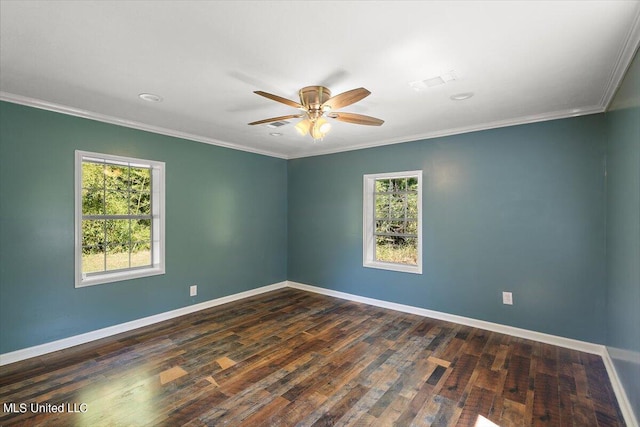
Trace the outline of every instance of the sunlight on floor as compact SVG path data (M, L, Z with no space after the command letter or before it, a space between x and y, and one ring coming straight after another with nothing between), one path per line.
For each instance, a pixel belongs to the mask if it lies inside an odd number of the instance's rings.
M147 375L145 369L123 371L117 378L100 378L95 380L89 385L81 390L78 401L87 404L87 412L78 416L75 425L79 427L87 427L99 425L148 425L158 414L154 399L155 395L154 390L160 386L160 375Z
M478 415L478 417L474 427L500 427L500 426L492 422L486 418L480 415Z

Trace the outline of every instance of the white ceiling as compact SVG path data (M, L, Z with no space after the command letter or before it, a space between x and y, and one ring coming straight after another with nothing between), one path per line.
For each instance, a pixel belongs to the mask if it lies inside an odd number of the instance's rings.
M640 1L391 1L383 2L347 1L224 1L0 1L0 99L283 158L293 158L543 120L605 111L640 41ZM246 124L264 118L297 113L295 109L253 94L258 89L298 101L297 92L302 86L327 85L334 94L362 86L373 92L369 97L342 110L385 119L383 127L355 125L333 121L333 129L321 143L295 133L295 120L277 130L283 136L270 136L271 128ZM454 70L457 80L416 93L408 84ZM162 103L148 103L137 96L145 91L163 96ZM465 101L451 101L450 95L471 91L476 95Z

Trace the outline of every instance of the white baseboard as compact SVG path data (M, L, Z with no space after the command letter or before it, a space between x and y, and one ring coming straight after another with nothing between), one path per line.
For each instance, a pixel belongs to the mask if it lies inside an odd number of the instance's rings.
M532 340L601 356L625 421L629 427L639 427L638 423L629 400L617 374L616 370L608 351L604 345L596 344L514 327L456 315L370 298L291 281L286 281L288 287L375 306L464 325Z
M363 303L375 306L450 322L500 333L545 343L593 354L601 355L603 351L604 346L587 342L552 335L505 325L490 322L407 305L390 302L383 300L375 299L309 285L287 281L287 286L298 289Z
M135 320L74 336L27 348L7 353L0 354L0 366L12 363L53 352L132 330L195 312L212 307L228 303L286 287L286 281L274 284L207 301Z

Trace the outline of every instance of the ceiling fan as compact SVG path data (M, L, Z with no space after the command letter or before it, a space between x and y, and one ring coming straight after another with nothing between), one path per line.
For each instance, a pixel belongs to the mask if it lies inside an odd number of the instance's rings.
M310 134L315 141L323 139L332 125L325 119L328 118L354 124L377 126L383 125L384 121L380 119L360 114L335 111L342 108L355 103L367 97L371 92L364 88L357 88L331 97L331 91L323 86L308 86L299 90L300 103L272 94L261 91L255 91L256 94L301 110L301 113L270 118L249 123L249 125L255 125L296 118L304 118L295 127L301 135Z

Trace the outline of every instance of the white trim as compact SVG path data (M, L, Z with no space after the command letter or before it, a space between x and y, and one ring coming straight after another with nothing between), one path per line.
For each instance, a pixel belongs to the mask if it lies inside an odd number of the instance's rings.
M74 336L43 344L2 354L0 354L0 366L6 365L12 363L79 345L146 326L220 305L279 289L286 287L286 282L280 282L275 284L269 285L227 296L188 306L116 325Z
M0 91L0 100L46 110L145 131L223 147L258 154L289 160L290 159L302 158L357 150L401 143L412 142L455 135L499 128L567 118L600 113L606 111L602 105L597 105L576 109L570 109L540 114L519 117L463 127L447 129L378 141L347 147L335 147L323 150L321 145L316 145L317 149L294 155L290 155L257 149L202 136L118 118L62 105L32 98Z
M628 427L639 427L630 402L615 369L614 365L607 349L604 345L596 344L548 334L519 328L451 314L356 295L291 281L287 281L286 286L292 288L366 304L374 306L446 321L527 339L601 356L606 369L624 419Z
M604 347L603 345L596 344L548 334L490 322L466 317L407 305L370 298L300 283L287 281L287 286L298 289L375 306L450 322L532 340L593 354L601 355Z
M215 139L180 131L115 117L46 101L15 94L0 91L0 100L13 103L60 113L116 125L145 131L168 136L214 145L226 148L274 157L288 159L286 155L265 150L261 150Z
M568 118L601 113L605 111L603 107L599 105L595 105L578 109L570 109L547 113L531 115L468 126L440 130L403 137L387 139L353 146L343 147L335 147L328 149L322 149L321 145L314 145L319 149L289 156L287 159L293 159L339 153L388 145L419 141L481 131L507 127Z
M422 185L423 170L367 174L363 175L363 266L365 267L417 274L422 274ZM417 178L418 182L417 207L418 207L417 220L417 265L413 265L378 261L375 258L376 245L374 236L376 211L375 213L375 180L383 179L410 178Z
M604 347L603 352L601 355L616 397L623 416L628 427L639 427L639 424L627 395L621 382L614 364L609 352L609 348Z
M628 33L624 43L620 50L616 63L605 88L600 104L607 111L608 111L619 88L632 62L634 56L640 46L640 6L636 6L636 13L633 24Z

